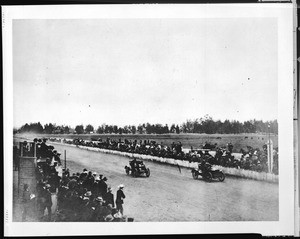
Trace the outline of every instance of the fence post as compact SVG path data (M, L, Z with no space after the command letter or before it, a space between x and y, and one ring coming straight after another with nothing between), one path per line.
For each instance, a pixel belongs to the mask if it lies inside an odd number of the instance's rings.
M272 173L273 165L273 143L271 139L270 138L267 145L268 159L268 172L271 173Z

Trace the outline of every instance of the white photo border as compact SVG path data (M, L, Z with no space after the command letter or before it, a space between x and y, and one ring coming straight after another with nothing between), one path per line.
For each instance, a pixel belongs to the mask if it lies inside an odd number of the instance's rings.
M84 235L105 235L170 234L229 233L260 233L264 235L294 235L294 188L293 129L293 4L282 4L216 4L212 5L198 4L181 4L105 5L76 5L22 6L2 6L3 54L3 59L4 131L4 226L6 236L61 236ZM13 123L13 104L12 23L13 19L98 19L100 18L133 18L137 19L144 18L277 18L278 22L278 95L279 153L279 221L263 222L151 222L115 223L28 223L12 222L12 163ZM56 228L51 228L54 224Z

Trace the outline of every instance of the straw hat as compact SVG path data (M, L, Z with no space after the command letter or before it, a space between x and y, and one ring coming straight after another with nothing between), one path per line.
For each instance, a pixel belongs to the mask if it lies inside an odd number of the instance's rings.
M109 222L113 221L114 217L113 216L109 214L109 215L106 216L104 220L107 222Z
M97 197L95 200L98 202L104 202L103 198L101 197Z
M86 197L90 197L92 195L91 191L87 191L84 195Z

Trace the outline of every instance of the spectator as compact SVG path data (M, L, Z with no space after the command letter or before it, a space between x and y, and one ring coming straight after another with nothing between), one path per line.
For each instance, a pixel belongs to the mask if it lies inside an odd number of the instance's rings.
M125 195L123 191L124 187L124 185L122 184L118 186L120 187L119 188L117 192L116 201L116 206L118 211L123 215L124 210L123 209L123 199L125 199Z
M50 190L49 192L50 186L51 185L46 185L46 188L44 190L44 196L45 200L44 209L47 209L48 219L48 221L51 221L52 211L51 212L52 202L52 198Z
M109 204L113 207L115 207L114 200L114 195L113 195L111 187L108 187L108 192L106 194L104 198L105 202L105 205L109 205Z
M102 198L107 192L107 183L106 185L107 178L105 177L101 180L100 178L100 181L98 183L99 194Z
M22 200L23 206L22 217L22 221L26 221L28 212L30 211L30 204L31 196L30 198L31 193L30 192L30 188L28 184L24 184Z

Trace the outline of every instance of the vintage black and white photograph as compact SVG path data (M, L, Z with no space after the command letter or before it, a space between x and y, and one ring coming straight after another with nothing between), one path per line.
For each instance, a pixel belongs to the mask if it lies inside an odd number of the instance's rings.
M139 222L147 223L158 222L224 223L229 222L268 222L278 226L286 214L281 214L280 203L287 199L289 191L281 198L280 188L287 180L286 173L293 164L292 152L286 154L288 146L292 151L292 135L288 135L293 106L286 104L292 97L290 75L283 76L282 63L283 52L290 56L290 48L282 47L282 19L266 14L251 14L257 10L248 5L249 13L242 17L235 17L247 12L247 8L230 8L226 14L211 17L208 7L199 8L199 14L195 11L177 13L181 6L155 13L160 6L140 6L135 16L129 6L100 6L100 14L84 17L69 16L54 17L47 11L46 17L31 17L25 14L11 20L11 73L8 85L11 89L11 131L10 142L11 158L4 159L11 176L11 223L42 222L57 224L64 222L98 225L129 225ZM286 6L260 9L266 13L274 11L282 17L290 9ZM286 213L291 212L288 205Z

